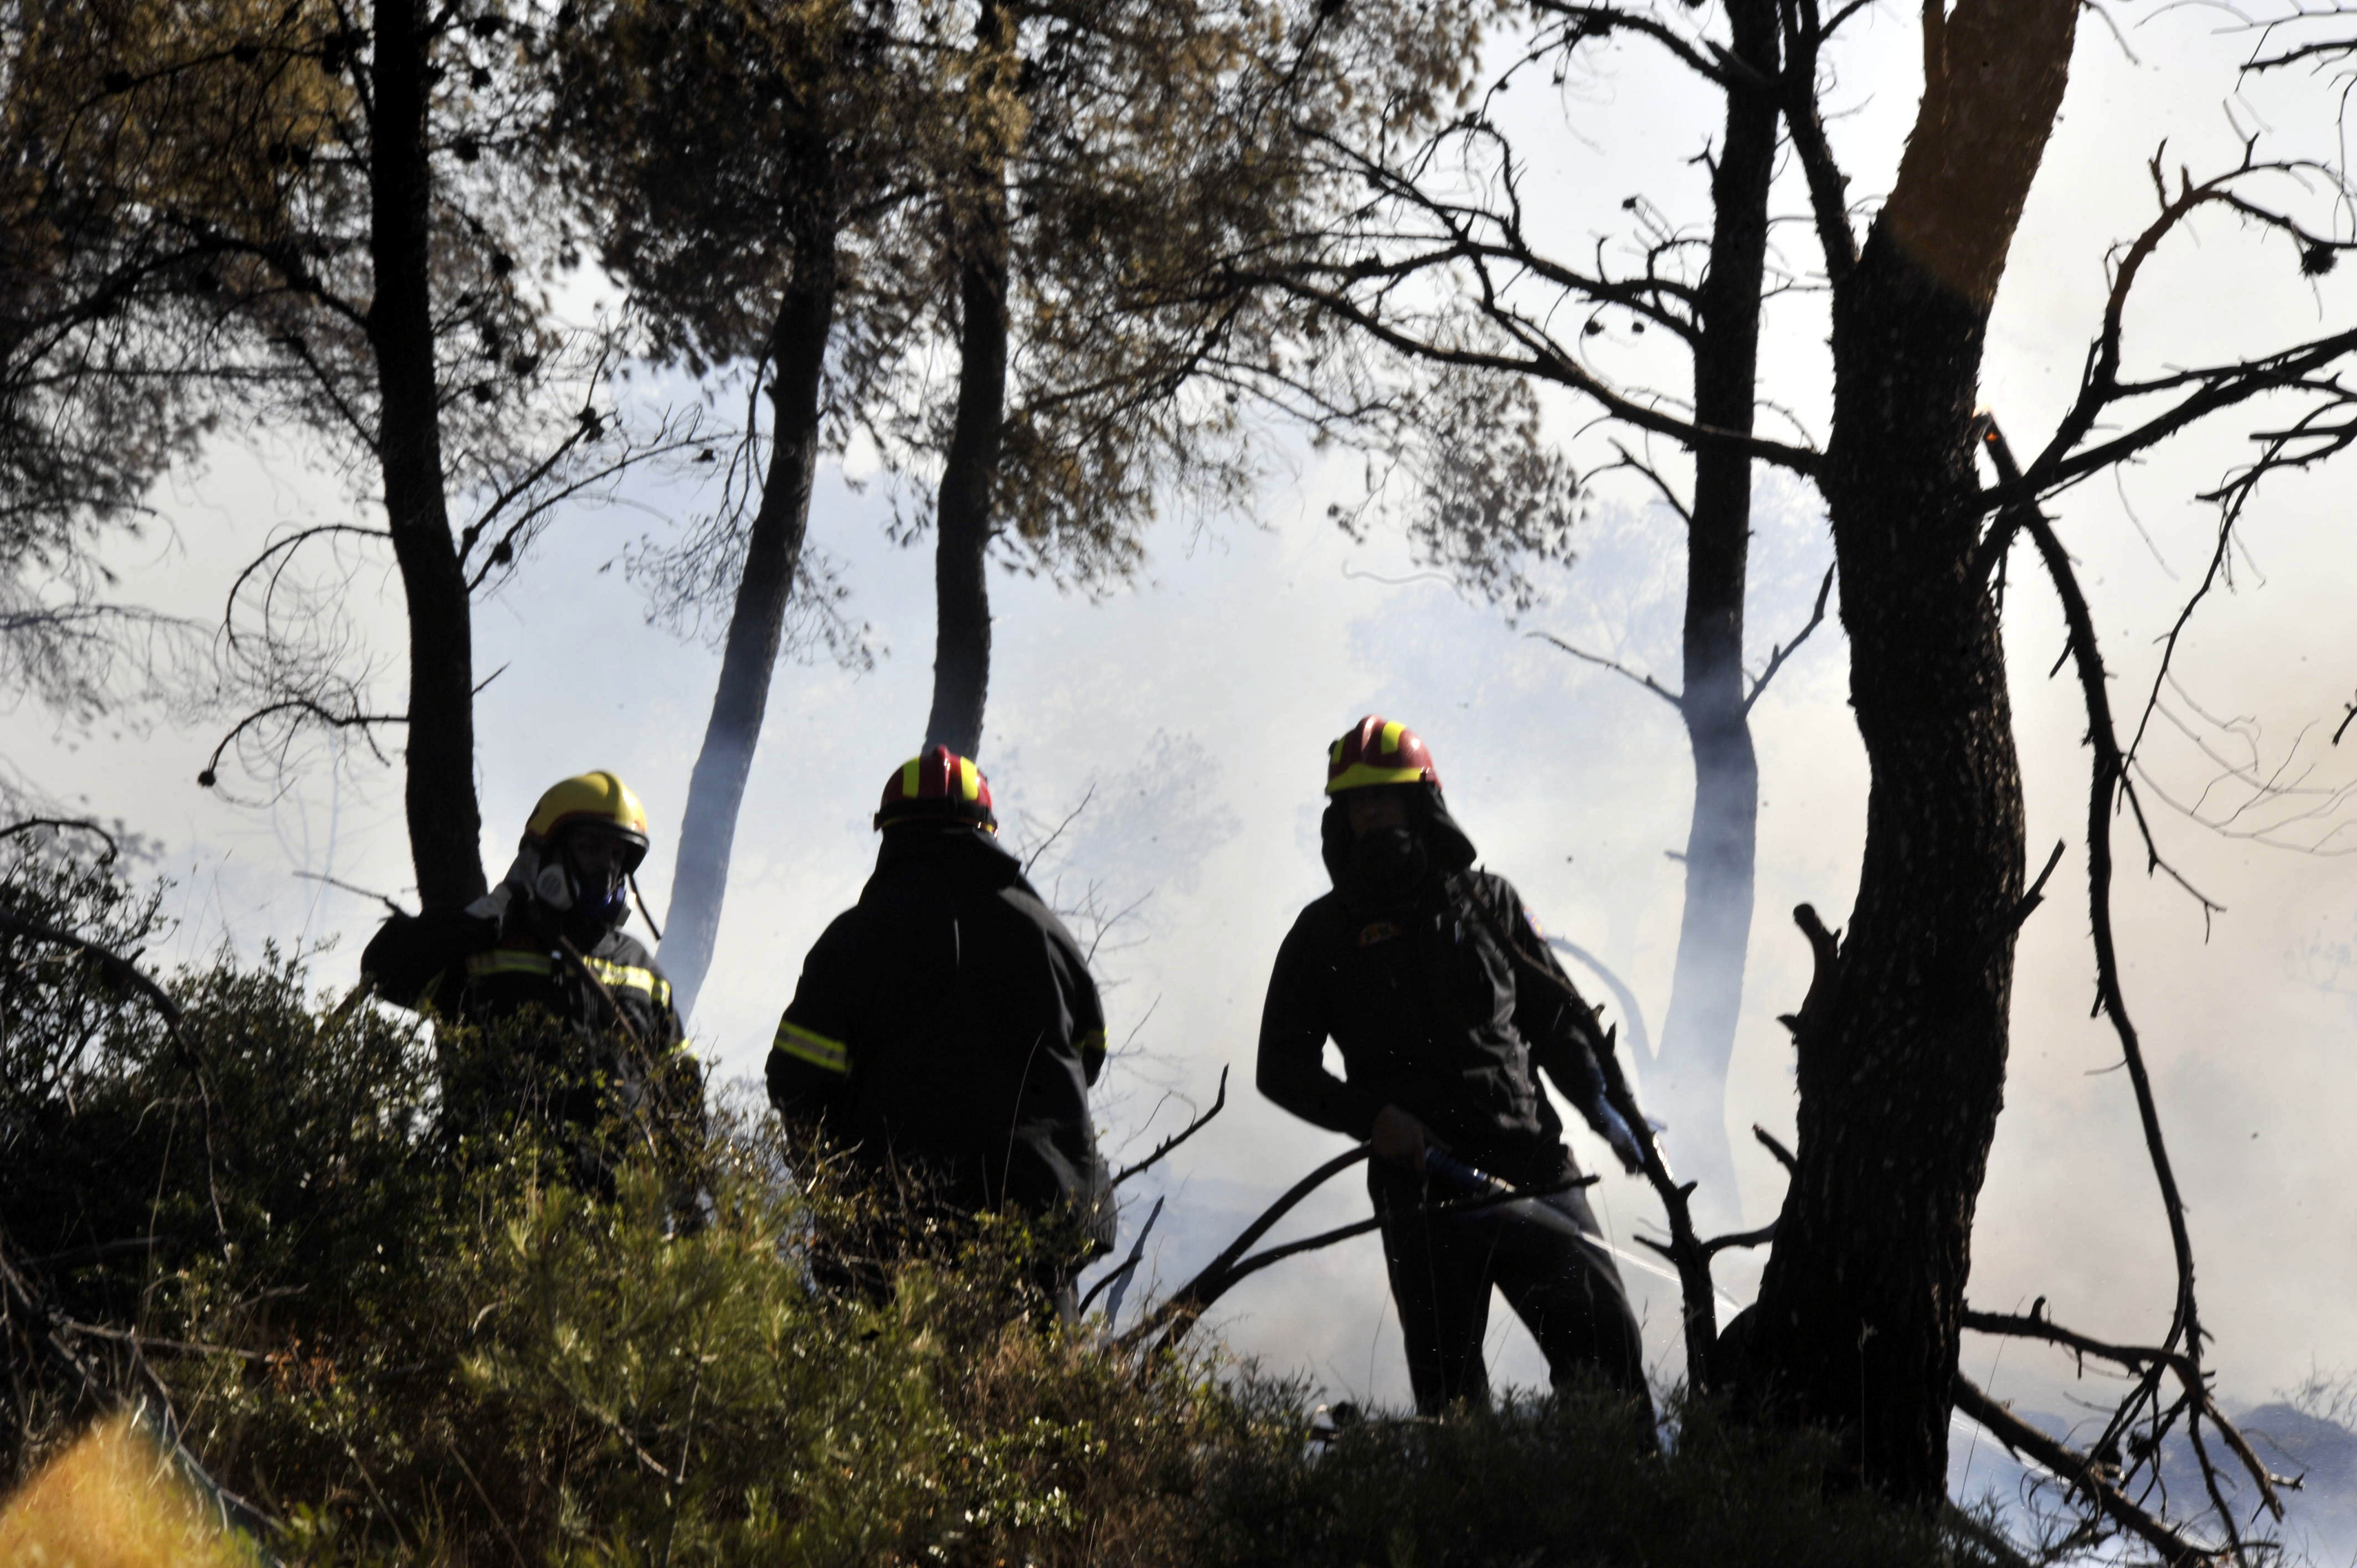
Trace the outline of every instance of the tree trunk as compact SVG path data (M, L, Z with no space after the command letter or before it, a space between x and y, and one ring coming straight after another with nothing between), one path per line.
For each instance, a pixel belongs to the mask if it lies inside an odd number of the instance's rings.
M1836 268L1834 306L1835 414L1821 478L1832 520L1852 662L1851 698L1872 774L1860 887L1846 941L1818 943L1819 974L1798 1019L1799 1155L1755 1312L1745 1395L1785 1418L1825 1423L1843 1433L1860 1477L1896 1497L1931 1506L1944 1495L1949 1408L1975 1207L2002 1101L2014 944L2023 878L2022 801L1997 616L1972 562L1978 535L1970 424L1988 312L2066 81L2076 0L1966 0L1948 17L1935 1L1924 14L1927 88L1893 191L1856 263Z
M834 233L828 228L797 237L791 283L780 304L770 339L772 450L764 489L750 529L710 719L689 786L661 958L683 1019L689 1016L713 956L726 891L737 818L781 645L786 615L806 534L820 441L822 381L840 278Z
M428 50L423 0L377 0L374 11L370 172L371 251L375 293L367 317L380 396L378 447L388 524L407 603L410 660L405 805L419 897L426 908L465 904L486 890L479 850L480 819L476 790L469 595L449 526L441 456L431 280L430 166L427 144Z
M985 558L993 531L992 489L1004 435L1008 350L1008 227L1005 179L1011 149L993 146L976 159L958 242L961 297L960 375L952 439L937 499L937 640L932 703L924 741L970 757L979 755L989 671L991 631ZM975 27L980 91L1012 90L1011 23L994 0L985 0Z
M1725 1122L1725 1085L1738 1016L1752 912L1758 801L1758 768L1747 716L1742 660L1752 475L1749 457L1715 446L1697 451L1689 536L1681 707L1695 770L1694 805L1685 860L1685 894L1673 990L1651 1099L1670 1122L1680 1176L1698 1180L1695 1202L1698 1219L1732 1223L1740 1211ZM1713 180L1714 229L1695 359L1695 417L1701 424L1748 434L1752 429L1769 197L1777 147L1778 111L1769 91L1729 86L1724 144ZM1733 53L1768 81L1777 74L1780 49L1773 0L1732 0Z

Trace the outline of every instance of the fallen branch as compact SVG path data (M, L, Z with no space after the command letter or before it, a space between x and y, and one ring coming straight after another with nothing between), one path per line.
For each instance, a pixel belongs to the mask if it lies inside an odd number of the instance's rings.
M1372 1156L1372 1145L1361 1144L1325 1162L1287 1189L1200 1273L1115 1342L1123 1349L1133 1348L1163 1324L1176 1321L1183 1315L1188 1326L1216 1296L1220 1272L1232 1266L1286 1214L1331 1177Z
M2215 1426L2256 1485L2270 1513L2279 1520L2284 1517L2284 1505L2276 1487L2298 1484L2269 1472L2243 1434L2216 1404L2197 1359L2181 1352L2163 1348L2115 1345L2078 1333L2039 1315L2023 1316L1977 1312L1966 1307L1961 1316L1961 1326L1967 1330L1995 1335L2040 1339L2072 1349L2083 1358L2091 1355L2133 1370L2161 1365L2175 1372L2197 1412Z
M1209 1306L1243 1279L1286 1259L1361 1236L1390 1224L1426 1219L1462 1217L1522 1202L1551 1197L1595 1184L1597 1176L1582 1175L1544 1187L1523 1190L1499 1184L1498 1187L1474 1196L1383 1213L1241 1257L1247 1241L1243 1238L1115 1343L1126 1350L1160 1330L1146 1356L1149 1361L1176 1347ZM1265 1214L1246 1235L1264 1234L1273 1217Z
M2220 1561L2222 1552L2193 1542L2136 1505L2102 1476L2093 1461L2041 1433L1958 1373L1953 1383L1953 1407L1979 1424L2011 1453L2030 1458L2087 1498L2105 1515L2159 1552L2170 1568L2190 1568Z

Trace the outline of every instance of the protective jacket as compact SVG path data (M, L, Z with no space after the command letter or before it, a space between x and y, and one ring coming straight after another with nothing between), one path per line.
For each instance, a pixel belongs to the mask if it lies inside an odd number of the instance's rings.
M384 1000L481 1026L495 1026L535 1011L557 1025L516 1042L522 1058L444 1060L446 1114L456 1131L495 1123L500 1115L535 1108L554 1123L583 1130L619 1109L671 1164L688 1160L704 1127L701 1069L687 1050L668 981L643 945L619 930L607 930L575 961L565 950L554 916L525 898L487 899L463 909L389 918L363 951L362 968ZM584 1154L585 1169L608 1163Z
M1017 859L971 826L909 824L890 827L857 905L834 920L809 953L768 1061L771 1101L788 1120L819 1123L871 1165L920 1166L944 1199L971 1210L1008 1205L1037 1214L1071 1203L1092 1244L1109 1247L1114 1216L1086 1102L1106 1054L1103 1010L1082 950L1025 878Z
M599 1034L612 1030L617 1009L645 1046L666 1054L683 1038L668 981L642 944L619 930L607 932L574 963L554 935L542 932L527 908L512 908L500 918L467 912L430 911L419 916L396 915L387 919L363 952L362 966L384 999L409 1008L428 1005L444 1016L493 1024L534 1007L578 1030ZM616 1005L610 1010L589 981L593 975Z
M1386 1102L1410 1112L1461 1159L1523 1187L1550 1186L1576 1173L1559 1120L1535 1077L1543 1069L1583 1115L1601 1126L1605 1101L1599 1056L1610 1049L1593 1015L1553 959L1514 888L1501 875L1472 868L1473 848L1433 793L1422 837L1429 863L1414 883L1383 897L1351 892L1341 860L1348 845L1329 833L1328 862L1339 886L1304 908L1279 950L1265 1005L1257 1067L1257 1085L1271 1100L1316 1124L1363 1140ZM1345 1075L1338 1079L1323 1064L1323 1047L1329 1036L1340 1050ZM1533 983L1532 969L1544 970L1559 985Z

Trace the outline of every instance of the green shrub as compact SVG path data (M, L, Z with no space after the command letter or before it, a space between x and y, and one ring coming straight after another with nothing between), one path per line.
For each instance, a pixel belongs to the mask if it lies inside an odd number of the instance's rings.
M1539 1399L1511 1398L1496 1412L1462 1412L1443 1421L1373 1420L1342 1427L1314 1458L1230 1468L1197 1559L1204 1563L1379 1564L1391 1568L1534 1563L1785 1565L1835 1567L1986 1561L1930 1520L1859 1494L1829 1497L1824 1477L1836 1456L1834 1444L1766 1434L1734 1424L1706 1403L1678 1406L1674 1446L1657 1454L1623 1402L1602 1386Z
M899 1222L899 1210L830 1186L831 1163L787 1147L768 1115L721 1114L703 1163L710 1215L685 1229L662 1177L629 1165L602 1196L571 1187L551 1133L526 1115L460 1136L440 1124L439 1069L523 1045L308 994L303 964L276 951L180 975L178 1028L100 966L53 944L0 936L0 1239L93 1366L125 1389L165 1388L188 1445L214 1478L267 1519L268 1548L296 1563L1010 1564L1908 1563L1976 1560L1921 1519L1824 1492L1824 1452L1684 1411L1674 1453L1652 1454L1628 1412L1597 1392L1431 1423L1377 1419L1314 1443L1303 1389L1222 1362L1217 1350L1141 1367L1086 1331L1044 1326L1032 1262L1043 1240L1008 1220ZM92 868L21 864L0 879L9 909L129 950L153 931L156 906ZM91 1402L15 1317L5 1322L7 1479L57 1444ZM899 1237L876 1289L822 1287L845 1238ZM789 1162L820 1177L809 1193L783 1179Z

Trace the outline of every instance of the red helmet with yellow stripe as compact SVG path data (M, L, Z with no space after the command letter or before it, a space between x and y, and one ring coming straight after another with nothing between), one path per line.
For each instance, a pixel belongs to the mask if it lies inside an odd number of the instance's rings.
M1356 789L1427 781L1438 791L1442 782L1423 740L1405 725L1376 715L1366 715L1329 746L1326 793L1333 795Z
M878 831L896 823L913 822L961 822L995 833L997 828L989 785L976 764L937 744L903 764L888 780L873 824Z

